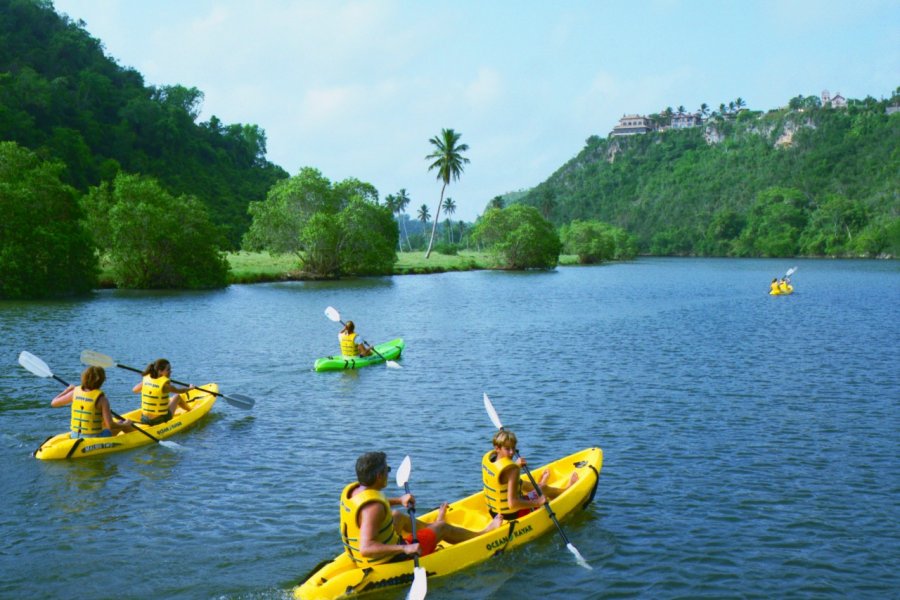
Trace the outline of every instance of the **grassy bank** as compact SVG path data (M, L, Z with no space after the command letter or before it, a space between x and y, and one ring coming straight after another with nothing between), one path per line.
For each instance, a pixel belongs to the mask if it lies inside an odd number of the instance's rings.
M300 269L297 258L293 256L273 256L265 253L241 252L227 254L231 268L230 283L250 283L268 281L309 279ZM489 254L484 252L462 251L456 256L433 253L427 260L423 251L398 253L398 260L394 267L394 274L399 275L436 273L440 272L478 270L492 268L493 263ZM577 264L575 256L562 255L559 264Z

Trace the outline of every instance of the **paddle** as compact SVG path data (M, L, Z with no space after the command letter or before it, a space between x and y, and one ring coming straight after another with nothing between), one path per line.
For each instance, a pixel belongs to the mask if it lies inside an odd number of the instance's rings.
M19 364L37 376L47 378L53 378L68 388L68 383L53 373L45 362L36 356L28 352L24 351L19 354ZM132 422L132 427L157 443L173 449L182 448L181 445L175 442L159 439ZM116 418L120 420L125 420L122 416L110 409L111 414Z
M339 313L335 308L328 306L325 311L326 316L333 322L340 322L341 324L346 326ZM362 340L365 344L370 346L371 350L383 360L384 360L388 368L403 369L396 361L388 360L373 347L364 340Z
M798 270L798 267L794 266L796 267L789 268L785 275L785 279L786 278L790 276Z
M423 600L427 593L427 573L425 569L419 566L419 557L415 554L414 559L413 581L406 600ZM397 472L396 478L397 486L403 488L407 495L411 493L408 482L411 470L411 458L407 455L403 460ZM417 544L415 509L413 505L407 508L411 523L412 542Z
M543 504L553 522L556 526L567 548L575 557L578 564L589 570L593 569L574 546L568 539L561 526L548 501ZM483 397L485 408L492 422L497 429L502 430L504 429L498 414L494 408L487 394L485 392ZM532 485L539 495L542 494L541 490L526 464L523 468ZM518 450L514 451L514 459L518 459Z
M117 363L114 359L110 357L91 350L83 350L80 356L81 363L93 366L97 366L106 368L114 366L137 373L142 374L141 370ZM197 387L198 390L224 398L228 403L238 408L249 410L254 406L255 400L247 396L240 394L234 394L230 396L217 392ZM180 385L187 386L191 385L186 383L172 379L172 382Z

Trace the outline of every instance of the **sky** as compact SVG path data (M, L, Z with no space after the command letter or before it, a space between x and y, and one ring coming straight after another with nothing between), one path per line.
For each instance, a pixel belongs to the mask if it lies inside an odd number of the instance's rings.
M405 187L411 198L407 211L413 218L424 203L433 217L442 187L425 157L435 149L428 141L446 128L455 130L469 147L464 173L446 189L457 208L452 220L475 221L492 197L538 185L576 155L591 135L606 136L623 115L659 113L667 107L697 110L703 102L713 109L741 97L752 111L779 108L798 95L840 94L847 98L887 98L900 84L900 0L517 0L420 0L52 0L57 11L84 23L89 34L101 41L108 56L142 74L147 85L197 87L204 95L199 123L214 115L227 124L256 124L267 132L267 158L293 175L304 167L314 167L333 183L351 177L373 184L382 198Z

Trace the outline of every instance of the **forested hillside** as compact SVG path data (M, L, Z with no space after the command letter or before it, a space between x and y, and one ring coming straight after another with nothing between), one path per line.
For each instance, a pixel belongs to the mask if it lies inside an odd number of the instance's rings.
M794 97L785 108L764 113L746 110L708 120L701 127L606 139L592 135L580 153L519 201L536 207L558 227L577 219L598 219L623 228L638 238L640 252L659 254L756 256L812 255L847 256L897 256L900 246L900 113L887 114L887 108L900 100L899 87L891 100L851 100L846 108L822 107L817 97Z
M112 181L119 171L156 177L171 194L193 194L207 206L214 223L222 226L231 246L236 248L250 221L247 208L250 201L263 199L271 186L288 173L266 160L266 132L256 125L224 124L214 116L207 122L197 122L203 96L201 90L176 84L159 87L145 85L142 75L105 55L102 43L85 32L84 24L57 14L50 0L0 0L0 140L15 142L45 159L59 159L67 165L63 180L82 192L102 181Z

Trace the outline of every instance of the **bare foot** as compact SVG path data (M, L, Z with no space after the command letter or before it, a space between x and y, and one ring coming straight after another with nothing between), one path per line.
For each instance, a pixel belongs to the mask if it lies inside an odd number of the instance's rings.
M545 487L549 479L550 475L550 474L549 470L547 470L542 473L539 480L539 485L541 488Z
M577 481L578 481L579 477L577 472L573 472L573 473L566 487L566 489L572 485Z
M436 524L441 524L445 523L445 515L449 505L447 502L443 502L440 506L437 516L434 522Z
M488 526L481 531L481 533L485 533L494 529L498 528L502 523L503 519L502 515L497 514L488 525Z

